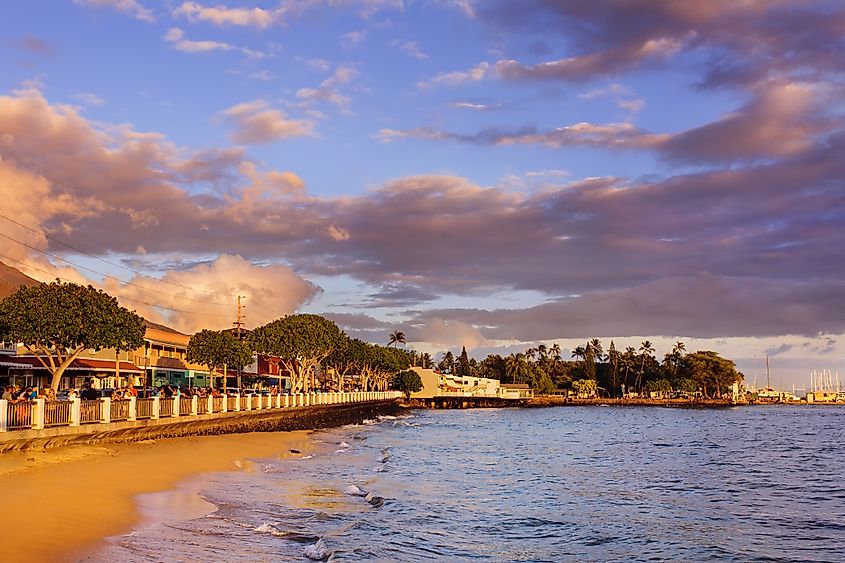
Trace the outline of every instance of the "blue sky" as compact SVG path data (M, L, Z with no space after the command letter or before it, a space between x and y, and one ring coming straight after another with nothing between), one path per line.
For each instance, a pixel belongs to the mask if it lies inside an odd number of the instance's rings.
M842 244L841 169L834 156L842 135L843 8L838 2L651 2L400 0L269 2L156 2L139 0L9 2L0 25L0 169L10 213L46 235L149 274L139 284L166 288L165 307L188 298L213 308L179 314L165 308L141 311L189 331L224 320L218 304L247 293L256 305L251 323L300 309L334 315L349 332L377 342L399 327L420 350L435 351L466 346L479 352L544 341L573 345L592 336L634 341L648 337L667 347L679 337L722 351L752 370L768 352L784 358L784 378L800 381L811 368L837 368L843 358L842 325L822 317L843 307L842 269L833 258ZM42 277L53 269L66 278L100 278L7 240L2 255ZM0 228L13 237L126 281L137 274L76 253L6 222ZM110 288L124 299L155 300L116 281ZM36 211L23 203L26 193L53 202Z

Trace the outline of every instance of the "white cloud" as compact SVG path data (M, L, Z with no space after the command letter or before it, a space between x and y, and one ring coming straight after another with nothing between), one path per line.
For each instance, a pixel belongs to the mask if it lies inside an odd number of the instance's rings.
M129 15L137 19L153 23L155 19L152 11L146 8L136 0L74 0L75 4L100 8L103 7L111 8L115 10Z
M425 60L429 58L428 55L421 51L417 43L412 41L409 41L401 45L401 50L410 56L416 59L421 60Z
M169 29L164 37L165 41L172 44L174 49L185 52L192 53L204 53L216 51L231 51L235 47L227 43L209 40L195 41L185 39L183 30L174 27Z
M220 26L229 26L252 27L264 29L274 24L281 14L279 10L266 10L258 7L250 8L231 8L221 5L210 7L206 7L194 2L183 2L179 7L172 11L172 15L176 17L184 17L193 22L201 21Z
M221 112L222 118L233 127L231 137L233 142L241 144L256 144L267 143L286 138L310 135L313 129L313 122L302 120L296 120L288 119L283 112L270 106L268 102L261 100L257 100L236 105Z

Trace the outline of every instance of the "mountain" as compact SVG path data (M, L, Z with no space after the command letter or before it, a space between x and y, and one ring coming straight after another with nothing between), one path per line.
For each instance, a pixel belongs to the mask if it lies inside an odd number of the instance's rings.
M34 286L41 283L27 276L18 270L0 262L0 300L15 292L21 285Z

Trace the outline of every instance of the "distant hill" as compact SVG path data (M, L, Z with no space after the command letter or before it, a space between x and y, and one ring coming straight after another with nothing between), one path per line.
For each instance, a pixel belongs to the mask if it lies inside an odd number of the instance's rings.
M0 300L17 291L21 285L32 286L38 285L40 282L24 274L18 270L5 264L0 261Z

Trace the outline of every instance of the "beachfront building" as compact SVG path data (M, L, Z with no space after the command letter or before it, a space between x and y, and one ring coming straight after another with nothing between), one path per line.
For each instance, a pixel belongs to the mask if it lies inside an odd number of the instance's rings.
M502 384L496 379L465 376L459 376L451 374L443 374L431 369L412 367L411 369L418 373L423 385L422 391L410 394L412 399L430 399L436 397L478 397L514 399L529 398L533 396L533 392L527 384Z
M130 351L117 352L113 349L87 350L69 366L61 380L60 389L77 388L90 381L95 387L108 389L128 385L160 386L165 384L193 386L209 386L210 382L207 370L202 366L187 363L185 357L189 336L162 325L147 322L143 347ZM4 366L0 372L0 385L15 385L41 387L51 384L51 374L38 359L22 346L4 346L0 351L0 366Z
M807 393L806 398L807 403L832 403L837 401L839 393L834 390L816 390Z

